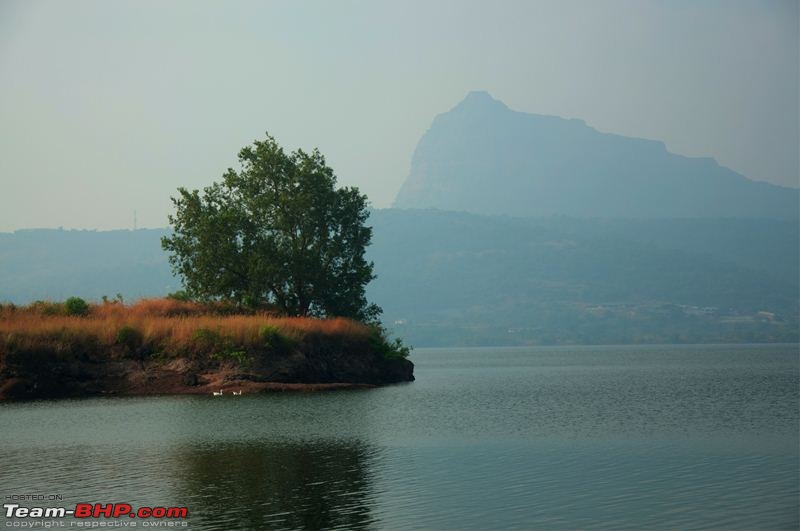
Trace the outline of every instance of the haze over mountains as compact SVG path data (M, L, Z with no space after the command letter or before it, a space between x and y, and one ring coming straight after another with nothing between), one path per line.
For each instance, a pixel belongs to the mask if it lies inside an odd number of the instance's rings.
M800 200L798 190L750 180L708 158L690 158L670 153L662 142L598 132L580 120L516 112L484 92L470 92L464 100L449 111L437 116L418 144L413 156L410 173L397 195L394 206L400 208L433 208L477 213L522 216L566 215L579 217L662 218L720 217L798 219Z
M797 341L798 308L798 226L792 222L776 220L582 220L574 218L516 218L437 211L388 209L374 211L369 220L374 229L373 245L367 250L378 277L368 287L368 298L384 308L384 322L415 346L662 342ZM180 289L180 281L172 276L159 240L168 229L128 231L81 231L35 230L0 233L0 302L26 303L38 299L62 300L74 294L97 300L121 292L127 301L146 296L161 296Z
M396 208L373 211L368 223L374 227L373 245L367 250L378 277L368 287L368 298L384 308L384 322L414 346L607 343L798 341L800 293L800 235L798 190L752 181L707 159L692 159L669 153L662 143L601 133L579 121L514 112L484 92L474 92L452 110L436 117L414 153L410 175L397 196ZM0 302L26 303L38 299L61 300L74 294L93 299L120 293L128 300L146 296L162 296L181 287L171 273L159 241L170 229L89 231L27 230L0 234Z

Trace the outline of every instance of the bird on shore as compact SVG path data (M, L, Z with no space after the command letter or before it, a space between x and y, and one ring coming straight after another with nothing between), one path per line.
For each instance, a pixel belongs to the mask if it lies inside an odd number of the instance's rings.
M239 392L233 391L233 395L237 396L241 396L242 394L242 390L237 391Z
M222 390L218 391L220 392L213 392L213 396L222 396L223 394Z

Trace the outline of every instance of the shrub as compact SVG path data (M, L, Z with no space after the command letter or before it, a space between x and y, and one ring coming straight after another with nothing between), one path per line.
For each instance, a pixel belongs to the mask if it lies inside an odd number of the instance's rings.
M404 345L400 338L396 338L390 342L385 340L386 347L383 353L384 357L391 359L398 359L396 358L404 359L408 357L412 347Z
M412 349L411 347L404 345L400 338L396 338L391 341L386 338L386 330L379 326L373 326L370 341L373 347L382 354L384 358L391 359L404 359L408 357Z
M292 341L287 337L275 326L266 325L259 328L259 336L263 345L270 350L278 352L286 352L292 345Z
M64 305L49 301L37 300L28 307L35 313L37 313L43 316L48 316L63 315L66 311Z
M194 333L192 337L196 353L217 360L229 360L237 362L241 367L246 368L250 367L252 359L248 352L237 347L232 338L224 336L218 331L207 328L199 328Z
M143 345L143 335L140 331L133 327L126 325L119 329L116 335L116 343L126 348L129 353L134 353Z
M103 295L101 298L103 305L118 304L124 304L124 299L121 293L117 293L114 299L110 299L107 295Z
M86 316L89 312L89 307L85 300L79 297L71 297L66 300L64 304L66 311L67 315L74 316Z
M179 290L174 292L169 293L166 297L168 299L184 302L191 302L192 299L188 292L184 290Z
M223 337L220 332L208 328L203 327L196 329L192 337L194 344L194 349L196 353L210 355L223 353L230 349L232 342Z

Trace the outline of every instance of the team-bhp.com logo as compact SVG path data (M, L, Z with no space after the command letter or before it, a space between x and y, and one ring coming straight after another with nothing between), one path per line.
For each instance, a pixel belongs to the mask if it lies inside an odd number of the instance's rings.
M124 517L146 519L175 519L188 517L188 509L184 507L142 507L135 510L130 504L122 503L96 504L78 503L73 510L65 507L23 507L18 504L7 503L3 505L6 518L63 518L68 516L76 518L120 518Z

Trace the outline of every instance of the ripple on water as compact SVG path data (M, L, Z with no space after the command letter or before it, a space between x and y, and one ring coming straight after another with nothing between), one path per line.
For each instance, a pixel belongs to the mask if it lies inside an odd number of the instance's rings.
M122 500L135 505L188 505L193 529L360 528L798 528L798 358L795 346L719 347L640 347L416 350L417 383L374 390L315 394L283 394L220 399L194 396L0 404L0 478L2 493L63 492L68 502Z

